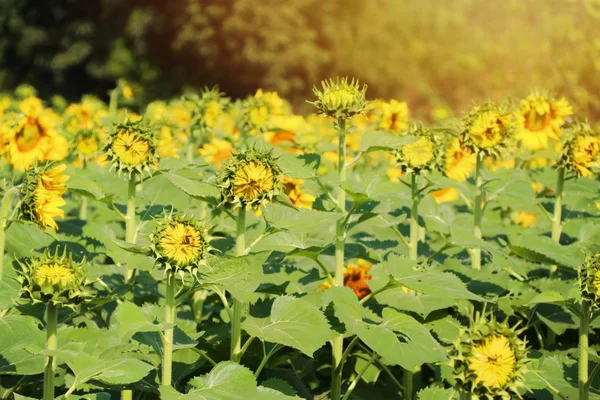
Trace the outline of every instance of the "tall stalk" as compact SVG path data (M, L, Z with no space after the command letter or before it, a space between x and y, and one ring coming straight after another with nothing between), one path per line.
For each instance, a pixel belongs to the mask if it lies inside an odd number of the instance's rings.
M173 336L176 313L175 302L176 276L172 270L167 273L166 292L165 322L168 327L165 329L163 343L163 352L162 375L162 384L170 386L172 379L172 365L173 343Z
M46 349L49 351L53 351L57 349L57 306L51 302L48 302L46 309L46 330L47 334ZM46 359L46 363L44 371L43 400L53 400L55 396L54 397L55 386L54 388L55 365L55 359L53 355L48 355Z
M132 172L129 177L127 206L126 217L126 243L135 243L136 227L136 196L137 174L136 172ZM126 281L128 284L132 284L136 273L135 269L131 269L127 268L127 277Z
M88 210L88 200L87 196L81 196L81 204L80 206L78 218L83 221L87 220ZM87 163L84 159L82 169L85 171L87 167Z
M118 84L114 89L110 91L109 108L109 117L113 120L117 118L118 100L119 95Z
M244 304L236 299L234 299L231 326L231 361L240 362L241 348L241 321ZM240 257L244 255L245 249L246 212L244 206L241 206L238 212L236 235L236 256Z
M554 207L552 231L552 238L557 244L560 240L562 226L562 194L564 189L565 171L563 167L558 169L555 200Z
M12 196L19 194L19 190L14 187L7 191L2 199L0 206L0 281L2 280L3 276L4 255L6 238L6 232L5 232L8 221L8 217Z
M589 387L588 383L589 377L588 373L589 355L589 335L590 313L590 304L588 300L583 300L581 306L580 324L579 333L579 375L578 379L579 385L579 400L588 400L589 396Z
M477 239L482 239L481 221L482 221L483 208L482 204L483 198L483 178L481 177L482 163L482 154L477 152L476 157L477 157L475 173L475 188L473 209L474 217L474 234ZM472 268L477 270L481 269L481 248L477 247L472 249L471 248L472 262Z
M343 184L346 180L346 136L346 121L341 118L338 121L339 128L338 171L340 186L338 193L338 212L345 213L346 194L342 187ZM331 400L339 400L341 396L342 373L343 339L343 335L337 335L332 342L332 361ZM337 223L336 229L335 252L335 265L334 286L344 286L344 266L345 257L344 253L345 241L346 236L344 218L340 218Z

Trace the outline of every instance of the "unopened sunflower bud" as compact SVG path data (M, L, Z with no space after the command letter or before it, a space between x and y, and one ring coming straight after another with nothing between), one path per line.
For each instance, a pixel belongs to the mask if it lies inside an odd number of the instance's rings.
M321 81L322 91L314 87L313 91L318 100L311 102L322 114L339 119L347 119L364 111L367 104L366 97L367 85L360 86L358 80L353 79L349 83L347 78L338 78L331 80Z
M584 262L579 271L579 285L582 297L582 299L589 302L592 307L600 307L600 252L593 254L587 254Z
M510 121L510 116L499 106L494 103L488 103L481 106L476 106L467 114L463 120L464 127L462 137L463 143L475 153L482 153L485 155L498 156L501 151L506 148L508 142L512 135L512 129Z
M418 137L416 141L405 145L395 152L396 159L404 173L408 173L421 174L429 172L439 167L441 159L440 145L438 141L431 131L421 126L415 126L409 131L409 135Z

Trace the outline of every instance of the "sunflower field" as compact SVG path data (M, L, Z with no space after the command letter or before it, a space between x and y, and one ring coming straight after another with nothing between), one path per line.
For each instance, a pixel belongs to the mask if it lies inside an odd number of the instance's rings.
M216 86L134 108L135 90L123 80L111 92L108 104L89 94L73 104L40 100L27 85L0 99L0 156L2 160L0 235L0 399L204 399L209 400L364 399L600 399L600 182L596 176L600 158L600 130L557 92L534 91L526 98L476 104L425 124L413 119L406 101L370 98L367 86L355 79L338 77L316 84L302 116L279 93L260 90L247 98L233 99Z

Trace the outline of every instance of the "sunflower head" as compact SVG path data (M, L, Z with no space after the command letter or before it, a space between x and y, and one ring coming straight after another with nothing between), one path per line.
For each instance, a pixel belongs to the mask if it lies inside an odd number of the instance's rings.
M413 126L408 133L418 139L416 141L405 145L395 152L396 159L401 168L404 173L424 174L435 169L439 166L441 154L438 150L439 144L437 139L431 131L421 126Z
M65 250L60 254L58 248L52 255L48 250L40 256L17 261L17 279L21 285L21 298L34 303L46 303L51 302L58 305L73 307L91 297L90 289L86 282L86 277L83 267L85 260L80 263L73 261L71 254Z
M574 123L568 131L560 159L557 166L565 168L566 171L582 177L591 177L593 174L592 167L597 167L600 156L600 136L586 123Z
M170 214L166 214L155 230L150 236L151 242L151 247L157 264L165 267L166 271L171 271L181 273L189 272L194 274L200 265L204 265L210 250L210 238L208 234L208 230L201 224L193 219L183 214L174 215Z
M222 203L235 208L250 206L256 208L263 204L271 202L274 196L281 193L283 189L281 179L283 174L271 152L262 152L252 149L246 152L233 155L224 163L217 176L218 184L221 190Z
M272 106L264 96L249 96L241 102L238 117L238 126L250 135L255 136L268 130L272 111Z
M55 218L64 218L64 212L62 208L66 203L62 196L67 190L66 182L70 177L64 174L65 165L57 165L45 164L43 165L36 165L28 169L25 175L23 184L21 186L21 193L22 201L19 210L19 219L36 222L42 228L47 227L58 229Z
M593 254L586 254L585 260L579 271L579 286L583 300L587 301L595 308L600 308L600 252Z
M476 165L476 156L470 148L464 145L461 139L455 138L450 143L444 152L443 163L445 175L451 179L460 182L465 182L468 177L475 171Z
M343 78L338 77L334 80L330 79L321 82L322 90L314 86L313 91L318 100L311 103L318 109L320 113L338 119L347 119L364 111L367 104L366 97L367 85L361 86L358 80L353 79L349 82L347 77Z
M77 158L83 161L88 161L98 156L102 150L102 140L101 136L96 129L85 129L77 132L74 138L73 143L74 143L73 150L74 153Z
M123 172L129 175L135 172L140 173L146 171L150 173L151 168L157 163L158 159L157 149L158 141L157 135L155 131L143 123L143 120L132 122L127 120L123 123L117 124L113 129L108 138L104 151L113 168L116 168L119 173Z
M496 156L507 146L512 134L513 129L510 120L510 115L500 106L491 102L480 106L476 106L463 118L463 124L462 143L473 152Z
M294 206L300 208L304 208L311 209L316 197L310 194L305 192L302 187L303 183L303 179L296 179L283 176L281 180L285 193L288 197Z
M550 144L558 139L561 133L562 127L568 117L573 114L573 109L565 98L558 99L547 92L536 92L521 101L520 109L516 113L516 137L524 148L532 151L546 149Z
M501 323L496 320L493 315L476 314L475 318L471 320L469 328L462 328L459 336L451 347L449 364L452 369L457 390L471 394L481 399L506 399L521 398L519 393L524 387L524 374L527 369L529 362L527 355L528 350L526 341L518 336L523 332L509 326L506 321Z
M220 117L226 113L230 100L220 90L218 86L211 87L213 88L204 87L199 94L193 94L185 97L191 107L191 117L192 131L202 133L212 130L216 125Z

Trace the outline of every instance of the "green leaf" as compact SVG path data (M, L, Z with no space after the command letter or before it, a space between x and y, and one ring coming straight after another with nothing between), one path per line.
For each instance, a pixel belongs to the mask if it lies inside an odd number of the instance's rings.
M416 393L418 400L450 400L454 399L457 394L455 390L453 389L436 388L432 387L428 387Z
M84 353L80 353L66 359L66 363L76 376L72 386L78 389L82 385L92 380L100 381L112 385L121 385L133 383L142 380L153 368L153 366L137 359L131 358L109 359L110 360L101 359Z
M527 305L542 303L562 303L567 301L563 294L555 291L545 291L535 296Z
M217 364L208 374L194 378L188 383L192 388L189 393L201 396L196 398L201 398L207 400L243 400L256 398L257 392L257 384L253 373L247 368L233 362L228 361Z
M414 142L418 140L416 137L394 133L387 131L368 131L363 134L360 149L363 152L368 152L380 150L385 150L387 151L397 149L403 146Z
M220 196L220 191L216 186L200 181L200 179L193 180L171 172L164 174L168 180L189 196L203 200L213 204L218 204Z
M36 347L41 348L45 346L45 333L38 328L39 324L37 320L31 317L18 315L5 315L0 318L0 375L4 374L11 375L34 375L43 372L45 356L38 354L34 354L25 350L25 347Z
M218 285L224 287L233 297L242 302L252 302L256 300L257 296L254 292L261 282L263 275L263 270L262 266L270 255L270 252L262 252L260 253L239 257L211 257L208 261L207 266L203 267L199 270L201 284L206 285Z
M247 333L264 341L281 344L295 348L312 357L313 353L324 345L333 335L326 318L318 308L306 300L289 296L282 296L275 299L272 306L270 316L265 318L257 318L250 316L241 324Z
M20 258L27 257L32 255L32 250L42 250L49 246L55 239L49 234L42 230L36 225L32 223L12 222L6 231L6 252L16 258Z
M152 252L150 248L146 246L142 246L135 244L116 239L113 239L113 241L118 247L131 253L147 256L151 256Z
M296 210L276 204L269 204L262 208L264 216L270 225L279 229L300 233L306 233L317 232L322 229L334 227L337 221L344 216L340 213L334 212L327 212L308 209L300 209Z
M305 154L297 156L291 153L276 149L273 152L277 159L277 164L285 175L293 178L302 179L309 179L316 176L316 172L320 164L320 156L316 154Z
M363 320L363 315L366 311L361 306L353 291L344 287L334 287L327 290L325 294L326 303L333 303L336 317L344 324L348 333L357 335L366 345L383 357L392 362L399 365L408 370L412 370L423 364L446 360L446 355L440 344L432 337L427 328L410 316L396 311L390 308L384 308L382 322L376 323ZM369 315L369 321L377 321L377 316Z
M578 269L583 262L584 255L580 248L576 246L563 246L546 236L539 236L519 234L509 237L511 251L521 257L531 261L550 264L555 263L567 267Z
M123 302L117 306L112 317L114 322L113 326L118 332L121 337L128 338L139 332L152 332L164 330L164 325L155 323L155 318L153 314L146 309L146 311L135 304L131 302Z

